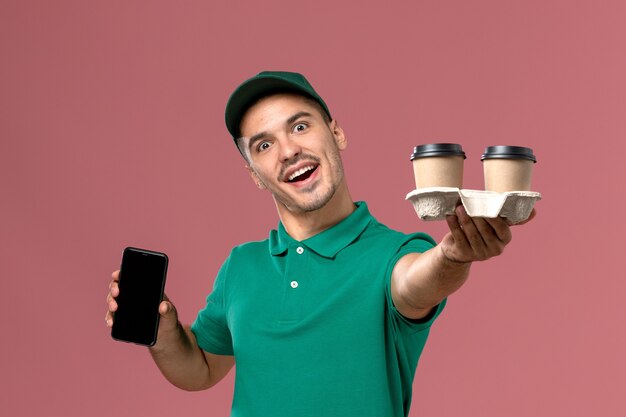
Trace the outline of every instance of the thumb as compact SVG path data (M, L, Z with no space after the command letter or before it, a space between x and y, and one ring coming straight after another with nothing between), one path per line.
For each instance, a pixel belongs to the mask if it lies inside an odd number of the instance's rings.
M176 326L178 321L177 312L175 307L165 294L163 300L159 306L159 311L161 318L162 326L170 327L171 326Z
M160 303L159 308L159 312L163 318L165 318L169 316L176 315L176 310L173 304L168 300L165 300Z

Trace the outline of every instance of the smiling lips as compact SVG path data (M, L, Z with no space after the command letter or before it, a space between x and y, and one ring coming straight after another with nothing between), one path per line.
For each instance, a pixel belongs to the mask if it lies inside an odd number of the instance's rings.
M302 181L309 177L313 170L314 171L317 167L317 165L307 165L297 170L290 175L288 176L287 181L290 182Z

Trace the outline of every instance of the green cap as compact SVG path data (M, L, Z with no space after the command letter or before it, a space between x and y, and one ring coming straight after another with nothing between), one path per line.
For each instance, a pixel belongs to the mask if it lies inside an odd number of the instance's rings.
M256 101L266 96L277 93L292 93L302 95L311 99L319 103L330 118L330 113L325 103L302 74L292 72L270 71L264 71L245 81L232 93L227 103L225 113L225 119L227 128L235 140L240 136L239 127L244 114Z

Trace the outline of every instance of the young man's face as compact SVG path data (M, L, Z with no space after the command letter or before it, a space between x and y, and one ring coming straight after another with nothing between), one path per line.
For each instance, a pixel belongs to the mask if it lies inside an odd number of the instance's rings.
M348 145L342 130L335 121L327 122L323 116L320 109L315 103L300 96L288 94L280 94L263 98L252 106L246 113L241 123L241 147L248 160L251 176L260 188L266 188L271 192L277 204L294 213L310 212L319 209L329 202L343 182L343 168L339 152Z

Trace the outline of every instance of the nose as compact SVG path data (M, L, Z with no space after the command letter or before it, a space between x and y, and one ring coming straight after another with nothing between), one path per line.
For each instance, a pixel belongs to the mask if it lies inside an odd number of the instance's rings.
M298 142L289 136L284 137L279 139L280 153L280 158L281 162L286 162L299 155L302 151L301 147Z

